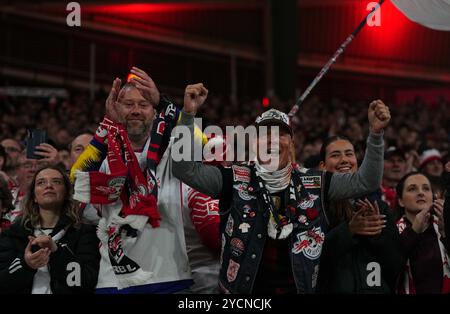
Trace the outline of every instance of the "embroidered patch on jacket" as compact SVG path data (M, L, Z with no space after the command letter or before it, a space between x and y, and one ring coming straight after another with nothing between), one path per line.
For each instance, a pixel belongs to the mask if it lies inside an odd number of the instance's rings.
M257 198L254 196L249 194L249 188L247 183L246 183L240 182L242 183L234 184L233 187L234 189L238 190L238 194L241 199L248 201Z
M251 224L246 223L242 223L240 224L238 229L241 230L242 233L247 233L251 226L249 225Z
M238 181L245 182L249 183L250 181L250 169L249 169L245 167L237 166L233 166L232 168L234 181Z
M240 264L230 259L227 271L227 279L230 283L234 281L235 281L238 272L240 267Z
M305 188L310 189L320 188L321 186L321 176L302 176L301 179L303 184Z
M231 254L236 257L237 257L241 256L244 251L245 247L243 242L241 239L237 238L232 238L230 242L230 246Z
M226 234L231 237L233 232L234 224L234 220L231 215L232 214L230 214L227 221L225 231Z
M308 197L301 200L300 204L299 205L301 209L305 210L314 206L314 201L318 199L318 196L313 194L309 194L308 192Z
M246 204L243 206L243 210L244 214L249 214L252 210L251 206L250 206Z
M324 239L324 234L321 230L321 227L316 227L316 228L299 233L297 236L298 241L295 242L292 249L292 253L297 254L301 252L308 258L312 260L316 259L320 256Z

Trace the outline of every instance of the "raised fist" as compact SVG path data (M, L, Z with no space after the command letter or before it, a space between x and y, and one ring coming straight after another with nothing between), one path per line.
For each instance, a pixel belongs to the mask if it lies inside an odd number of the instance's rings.
M371 102L369 106L368 113L369 128L372 133L381 133L384 128L388 125L391 118L389 108L385 105L383 101L379 100L374 100L376 101Z
M195 115L199 107L203 104L206 99L208 94L208 91L201 82L193 85L188 85L185 90L183 111L189 114Z

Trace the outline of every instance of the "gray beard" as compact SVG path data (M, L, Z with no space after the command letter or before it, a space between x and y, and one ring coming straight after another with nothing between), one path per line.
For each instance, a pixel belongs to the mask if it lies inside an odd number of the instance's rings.
M128 136L130 141L134 143L138 143L145 140L150 136L150 132L152 125L152 124L148 125L143 125L143 126L139 128L135 128L131 129L127 126L126 127L127 134Z
M133 143L138 143L142 141L147 138L147 135L140 133L142 134L132 134L128 133L129 140Z

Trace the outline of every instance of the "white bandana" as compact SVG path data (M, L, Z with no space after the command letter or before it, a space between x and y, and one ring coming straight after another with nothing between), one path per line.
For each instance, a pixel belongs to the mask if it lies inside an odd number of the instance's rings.
M269 171L259 164L258 160L255 160L255 166L257 175L261 177L269 193L275 193L283 190L288 187L291 177L292 168L292 164L289 162L285 168L275 171Z

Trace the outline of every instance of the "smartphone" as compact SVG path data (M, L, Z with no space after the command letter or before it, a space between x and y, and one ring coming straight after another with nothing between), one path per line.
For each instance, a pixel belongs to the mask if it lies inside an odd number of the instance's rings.
M45 130L37 129L32 129L28 131L28 136L26 140L26 150L27 158L32 159L42 159L43 157L34 154L36 147L43 143L48 143L48 138L47 133Z
M436 199L436 194L434 193L433 192L432 203L430 211L431 217L436 214L435 210L434 203L435 202L437 198Z
M41 248L39 245L35 244L31 246L31 250L33 254L34 253L40 250Z

